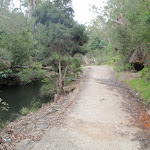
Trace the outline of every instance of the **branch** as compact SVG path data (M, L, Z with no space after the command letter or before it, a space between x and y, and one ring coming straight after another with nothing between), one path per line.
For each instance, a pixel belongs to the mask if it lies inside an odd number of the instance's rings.
M110 21L121 25L123 24L119 22L120 21L109 19Z
M0 17L4 19L12 19L8 17L0 14Z
M70 58L69 60L69 55L68 58L67 64L65 68L65 71L63 77L63 81L64 81L66 76L69 64Z

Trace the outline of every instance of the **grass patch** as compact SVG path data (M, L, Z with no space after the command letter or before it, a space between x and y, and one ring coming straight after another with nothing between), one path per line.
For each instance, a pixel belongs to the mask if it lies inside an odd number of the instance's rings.
M30 108L24 107L20 110L20 112L22 115L26 115L31 112L33 113L40 109L42 105L42 102L38 100L37 101L35 100L31 102L31 104Z
M28 108L24 107L23 107L20 112L22 115L27 115L30 111Z
M150 105L150 82L148 80L144 79L131 79L133 80L128 80L126 81L131 88L136 92L139 93L140 97L148 104Z

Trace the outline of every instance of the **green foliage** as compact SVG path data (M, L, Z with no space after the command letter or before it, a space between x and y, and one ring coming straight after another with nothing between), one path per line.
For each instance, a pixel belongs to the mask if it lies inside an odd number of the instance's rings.
M32 66L32 69L35 70L41 70L42 68L42 67L41 63L37 62L34 62Z
M101 40L99 37L94 37L96 38L92 39L91 44L90 46L91 50L95 50L98 49L99 50L104 48L104 42L102 41Z
M37 111L42 105L41 101L39 100L33 100L31 103L29 108L25 107L23 107L20 111L20 112L22 115L26 115L31 112L33 113Z
M112 47L111 54L110 52L112 58L116 57L117 55L121 58L120 59L118 63L122 62L122 63L126 64L134 62L134 63L138 62L139 64L139 59L141 60L140 64L145 63L146 65L146 57L144 61L142 61L139 56L133 60L130 60L131 56L136 52L142 55L149 56L150 54L150 50L149 52L150 46L150 31L149 33L150 27L150 14L149 5L150 7L149 1L140 0L140 1L131 0L129 1L123 0L117 1L119 0L109 0L106 7L102 8L97 8L96 6L92 8L94 12L96 12L98 16L97 17L88 28L88 32L91 38L89 39L92 41L97 37L105 42L107 45L106 49L108 50L110 45ZM97 43L95 39L93 46L96 48L98 41ZM127 67L125 66L125 68L129 68ZM116 52L113 51L116 50ZM102 59L101 56L100 59Z
M41 97L46 98L52 98L56 92L57 92L55 83L51 83L53 82L46 84L45 84L41 87L40 92Z
M10 38L13 38L9 41L11 42L8 47L8 50L11 51L12 65L15 66L13 65L18 66L16 65L22 66L23 64L28 62L30 57L31 52L33 48L33 42L32 35L29 33L21 33L23 34L13 36Z
M57 77L56 75L49 75L47 73L45 77L44 75L42 82L44 83L40 90L40 96L45 99L46 98L50 98L48 99L53 98L54 94L57 93L56 85Z
M144 101L148 104L150 104L150 82L149 82L145 79L131 79L133 80L128 80L127 82L132 89L136 92L139 93L140 96L143 100L144 98Z
M0 78L5 78L9 77L12 73L12 70L10 69L6 69L8 70L0 71Z
M120 72L124 71L133 70L134 69L132 65L128 63L124 64L126 63L120 63L122 62L115 64L114 67L115 72Z
M142 78L144 78L148 80L150 80L150 66L145 66L144 69L143 69L138 73L140 73Z
M1 33L0 36L1 36L0 41L0 53L2 53L2 62L7 60L7 64L8 63L12 65L12 67L18 65L16 66L20 66L26 63L30 58L31 53L33 50L33 36L30 31L29 29L30 25L28 23L27 25L26 19L22 13L14 11L5 10L4 8L0 8L1 11L3 16L7 16L5 18L1 17L0 18ZM5 50L7 53L7 54L4 52Z
M0 64L0 70L4 70L10 68L10 66L11 54L8 50L1 48L0 49L0 61L1 59ZM0 42L0 44L1 44L1 43Z
M20 112L22 115L26 115L30 112L28 108L27 107L23 107Z
M23 69L24 70L19 70L19 73L18 71L17 75L19 78L21 83L23 84L27 84L35 80L41 80L43 77L43 73L44 75L45 71L41 69L41 64L37 62L33 64L31 68Z
M5 102L0 98L0 112L4 111L8 111L9 107L7 103Z
M70 69L73 73L77 74L75 73L81 72L81 61L77 60L79 59L73 58L70 63Z
M67 75L64 81L64 85L66 85L70 84L75 77L75 74L71 74Z
M42 104L40 100L35 100L31 102L31 106L30 111L34 113L35 112L42 106Z

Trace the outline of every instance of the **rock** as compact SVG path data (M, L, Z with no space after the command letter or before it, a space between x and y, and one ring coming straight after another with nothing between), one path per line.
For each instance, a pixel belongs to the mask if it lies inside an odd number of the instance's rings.
M12 134L14 131L10 129L6 130L5 129L5 133L10 134Z
M150 117L150 110L147 111L147 112Z
M54 113L58 110L54 109L51 109L45 114L48 115Z
M4 138L3 137L3 142L6 143L10 143L11 141L12 140L8 137Z
M33 123L28 125L27 124L26 129L28 131L32 131L34 129L35 125Z
M31 135L31 136L35 136L41 133L39 132L41 131L34 131L36 132L32 132Z
M42 124L39 128L39 130L43 130L49 127L49 122L46 122L42 123Z
M144 52L143 51L139 51L138 50L134 51L134 52L131 56L129 60L129 62L134 64L135 63L143 64L146 56Z

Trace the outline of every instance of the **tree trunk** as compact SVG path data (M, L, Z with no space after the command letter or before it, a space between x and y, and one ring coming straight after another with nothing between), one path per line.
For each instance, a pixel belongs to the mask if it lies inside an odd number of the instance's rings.
M63 83L62 76L61 63L61 57L60 44L60 39L58 45L59 61L59 90L62 91L63 91Z
M88 56L84 56L84 61L87 66L89 63L87 57Z
M111 44L111 42L107 32L106 30L105 34L107 39L109 43L110 46Z
M33 0L32 9L32 11L34 11L36 6L36 0Z
M68 56L68 60L65 70L63 77L63 82L64 82L67 72L69 64L69 58Z
M22 11L21 4L21 0L20 1L20 11Z
M30 5L28 3L28 13L27 11L28 15L28 18L30 18Z
M4 1L4 0L1 0L1 6L3 9Z

